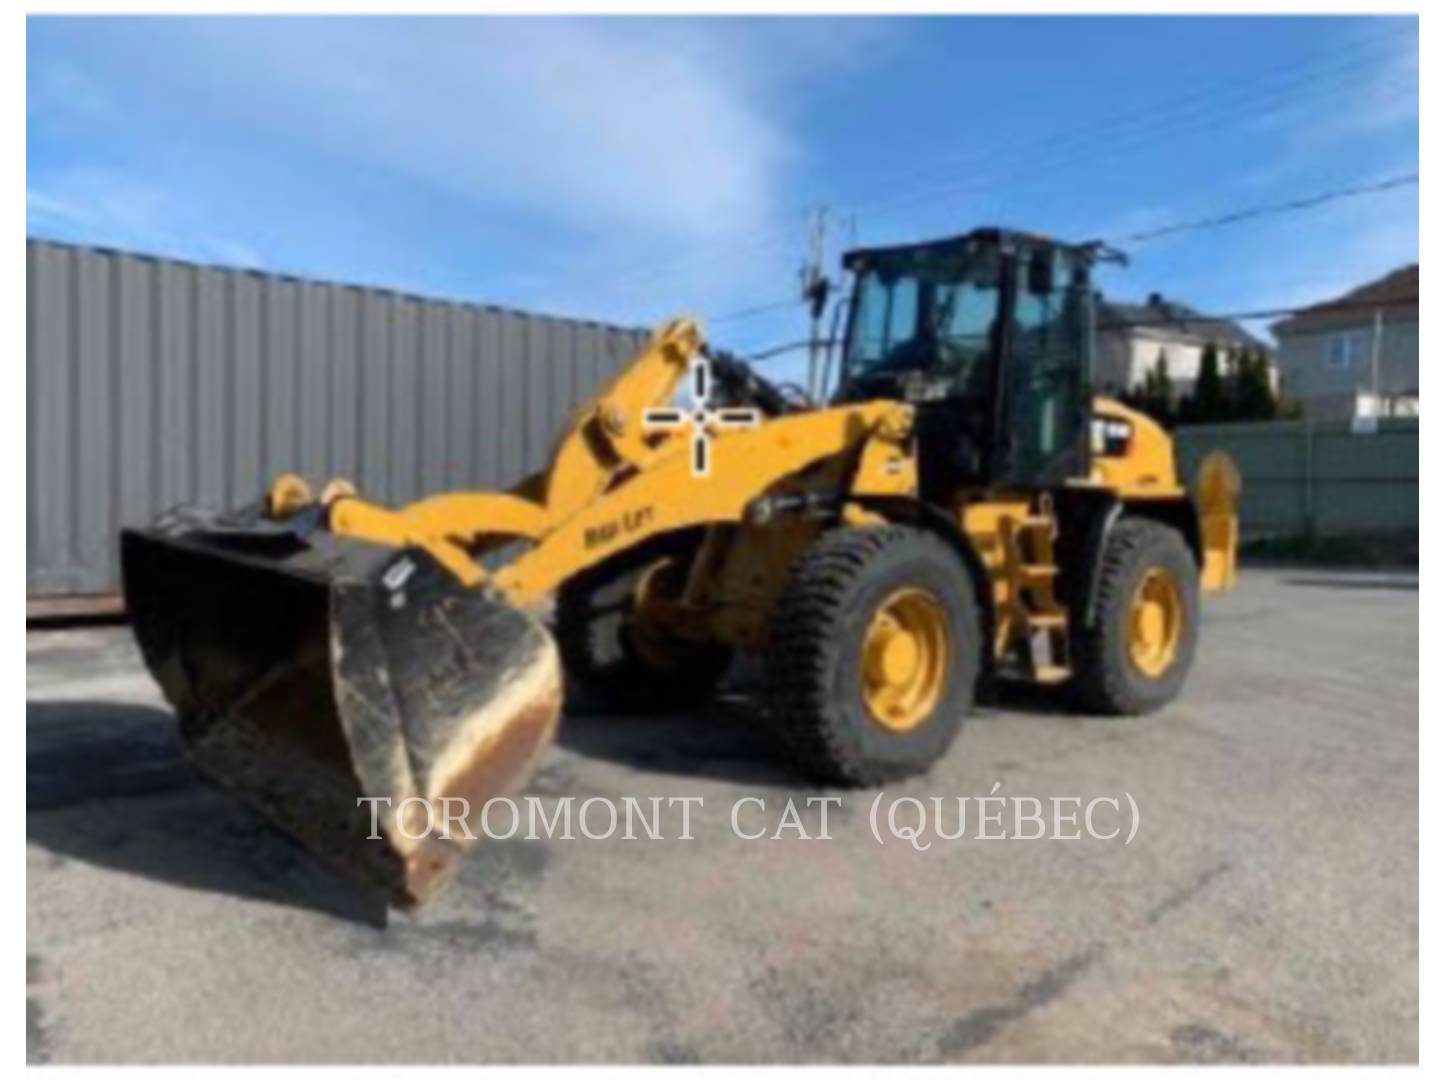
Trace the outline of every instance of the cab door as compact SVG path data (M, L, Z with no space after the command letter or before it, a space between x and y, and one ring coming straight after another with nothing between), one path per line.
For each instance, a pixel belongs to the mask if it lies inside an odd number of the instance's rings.
M1019 249L1012 258L1004 356L1000 377L994 474L998 482L1023 487L1048 487L1089 474L1088 458L1093 308L1087 268L1075 266L1064 250L1036 247Z

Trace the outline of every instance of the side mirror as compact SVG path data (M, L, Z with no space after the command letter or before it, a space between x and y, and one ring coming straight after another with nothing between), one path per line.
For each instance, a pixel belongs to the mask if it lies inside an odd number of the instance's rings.
M1033 294L1042 296L1049 295L1054 289L1054 251L1037 250L1032 252L1028 260L1027 281L1027 290Z

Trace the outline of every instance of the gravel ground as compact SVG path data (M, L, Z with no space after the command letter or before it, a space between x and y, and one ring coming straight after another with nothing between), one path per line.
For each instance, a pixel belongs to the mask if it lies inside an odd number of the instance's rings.
M748 795L740 823L775 829L787 798L814 795L774 761L764 729L738 691L705 716L643 719L571 715L531 788L544 797L702 796L688 841L669 815L665 840L490 841L467 864L455 887L418 915L388 914L184 766L166 713L122 627L30 632L27 644L27 1043L31 1062L202 1062L1415 1061L1418 1051L1418 589L1416 575L1270 569L1248 571L1238 592L1208 602L1200 656L1182 700L1155 718L1116 721L1076 717L1031 694L980 709L934 773L885 795L1042 797L1133 796L1141 818L1134 840L939 841L924 852L870 835L870 793L853 793L829 813L830 839L739 840L730 830L731 804ZM799 817L816 834L817 806Z

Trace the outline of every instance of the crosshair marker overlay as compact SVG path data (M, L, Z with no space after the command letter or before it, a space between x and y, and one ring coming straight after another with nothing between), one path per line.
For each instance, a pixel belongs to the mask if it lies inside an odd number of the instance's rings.
M708 476L710 463L710 428L752 429L760 425L761 415L758 409L728 407L712 410L708 407L710 376L708 360L696 357L691 368L691 394L694 403L688 411L680 408L648 408L643 413L643 426L646 431L671 431L688 428L691 434L691 472L697 476Z

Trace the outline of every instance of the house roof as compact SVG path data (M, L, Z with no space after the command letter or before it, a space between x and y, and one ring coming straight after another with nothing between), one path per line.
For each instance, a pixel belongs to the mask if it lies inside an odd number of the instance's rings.
M1367 323L1374 318L1376 311L1383 310L1387 318L1418 319L1419 273L1417 264L1410 264L1393 271L1379 279L1360 286L1342 295L1312 306L1295 315L1273 324L1272 332L1279 336L1306 333L1333 327Z
M1101 331L1140 331L1148 334L1201 345L1208 343L1239 348L1264 348L1265 344L1234 321L1208 317L1191 307L1156 293L1143 303L1115 302L1100 298L1097 322Z

